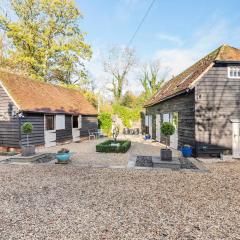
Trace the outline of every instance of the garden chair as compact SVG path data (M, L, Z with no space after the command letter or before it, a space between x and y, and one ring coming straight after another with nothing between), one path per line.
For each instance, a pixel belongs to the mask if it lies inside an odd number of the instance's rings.
M89 139L90 141L92 137L94 140L96 137L96 135L92 132L89 130L88 131Z

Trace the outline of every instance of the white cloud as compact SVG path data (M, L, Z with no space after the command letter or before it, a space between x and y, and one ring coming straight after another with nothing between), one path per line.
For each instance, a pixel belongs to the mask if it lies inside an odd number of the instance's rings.
M173 44L182 45L183 43L183 42L180 38L176 36L170 35L164 33L160 33L156 35L157 39L173 43Z
M191 41L193 44L189 44L189 47L178 47L163 49L158 50L154 57L161 60L162 66L170 69L169 78L173 75L177 75L198 60L203 57L211 51L223 44L231 44L231 40L235 37L231 32L238 32L237 29L229 28L229 22L221 18L214 18L197 31L193 33Z
M164 74L165 70L169 72L168 78L172 78L172 75L177 75L198 60L216 48L225 43L231 45L231 41L236 42L236 39L240 40L239 28L230 27L230 23L222 18L213 18L213 19L193 33L191 38L184 42L184 45L177 45L183 42L181 39L170 35L165 34L164 36L162 33L162 38L168 39L177 42L175 47L171 48L165 48L157 50L152 59L160 59ZM107 84L111 79L108 74L105 73L102 66L103 56L102 52L106 52L106 47L103 45L96 42L94 45L99 47L94 49L94 53L93 57L91 61L88 65L88 68L96 81L99 87L104 93L109 95L109 93L106 89ZM128 77L129 83L125 90L130 90L136 93L142 90L138 80L139 74L139 69L136 68ZM151 59L151 56L146 56L150 59ZM142 60L144 63L145 61L143 58Z

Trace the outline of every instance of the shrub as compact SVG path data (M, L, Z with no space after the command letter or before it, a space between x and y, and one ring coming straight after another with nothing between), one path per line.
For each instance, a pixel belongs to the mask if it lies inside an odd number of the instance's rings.
M31 124L33 123L28 122L24 123L21 127L21 129L22 133L27 134L31 134L33 130L33 125Z
M173 135L175 132L175 128L173 124L168 122L164 122L161 126L161 130L160 128L162 134L167 137ZM166 143L166 147L167 149L167 145Z
M105 134L109 135L111 134L112 122L112 118L110 113L104 112L100 114L98 118L100 127L104 133L107 133Z
M118 141L114 142L113 140L106 140L108 141L104 141L104 142L97 145L96 146L96 150L97 152L114 153L126 153L129 149L131 146L131 141ZM111 143L115 143L113 144L119 143L119 146L111 146Z
M123 125L129 128L131 127L131 123L132 121L136 121L140 119L140 108L136 108L132 109L124 106L118 105L120 104L115 104L113 107L113 112L121 118Z
M28 135L32 133L33 129L33 127L32 123L28 122L24 123L21 127L22 134L23 133L27 135L27 146L29 146L29 140Z

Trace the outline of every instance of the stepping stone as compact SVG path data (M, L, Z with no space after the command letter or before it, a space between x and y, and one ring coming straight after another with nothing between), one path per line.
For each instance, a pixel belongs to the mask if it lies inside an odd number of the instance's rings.
M160 159L160 155L158 158L158 156L154 156L152 157L153 167L158 168L169 168L175 170L179 170L181 168L181 164L179 158L175 157L172 158L172 161L163 161Z

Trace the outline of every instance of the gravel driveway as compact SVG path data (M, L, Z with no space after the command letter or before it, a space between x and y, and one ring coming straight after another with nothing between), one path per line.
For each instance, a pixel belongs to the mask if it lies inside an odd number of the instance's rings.
M191 173L148 171L139 170L86 168L68 165L0 165L0 239L78 239L85 240L111 239L115 240L120 239L138 240L161 239L239 239L240 233L240 189L239 185L240 175L240 162L225 164L209 164L210 173Z
M83 167L89 153L94 155L93 144L81 144L81 151L71 165L53 165L49 164L29 165L0 165L0 239L22 239L26 240L39 239L113 240L124 239L129 240L194 239L240 239L240 162L228 163L219 163L205 164L211 173L196 173L166 172L155 170L138 170ZM115 159L115 155L102 155L101 160L91 160L93 164L104 161L108 164L125 164L129 153L143 155L159 153L159 145L155 143L147 143L136 140L130 152L122 155L120 159ZM71 145L73 150L75 145Z

